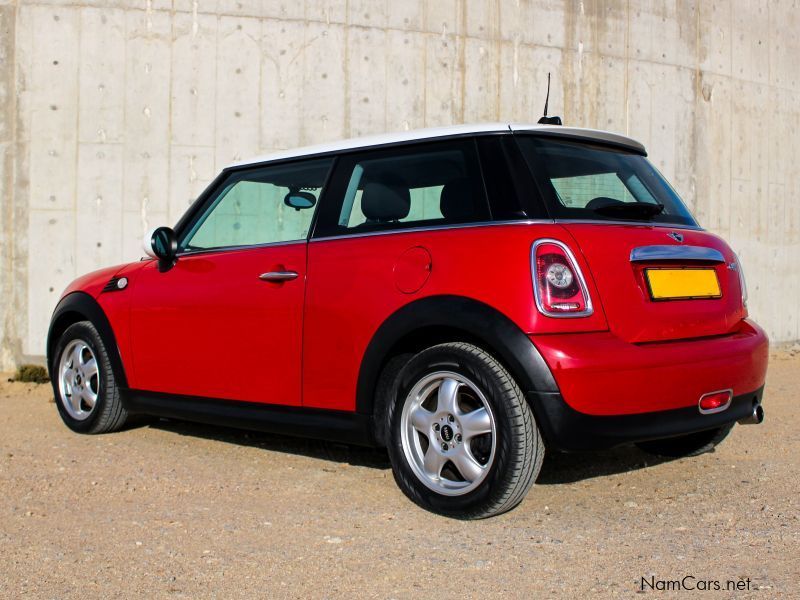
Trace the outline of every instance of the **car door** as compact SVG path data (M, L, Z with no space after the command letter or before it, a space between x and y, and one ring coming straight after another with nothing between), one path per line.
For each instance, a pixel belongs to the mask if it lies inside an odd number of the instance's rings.
M301 405L301 374L303 310L306 275L307 239L316 206L333 159L319 159L290 163L281 163L231 171L178 231L178 259L169 269L155 261L146 264L136 280L131 312L134 388L170 394L287 405Z

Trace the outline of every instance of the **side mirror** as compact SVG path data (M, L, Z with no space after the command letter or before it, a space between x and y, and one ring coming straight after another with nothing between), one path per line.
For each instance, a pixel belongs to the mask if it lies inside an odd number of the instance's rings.
M149 256L165 262L173 262L177 254L177 238L175 232L169 227L162 226L152 230L145 236L143 245L145 253Z
M315 196L308 192L291 190L284 198L284 204L295 209L295 210L308 209L314 207L317 200Z

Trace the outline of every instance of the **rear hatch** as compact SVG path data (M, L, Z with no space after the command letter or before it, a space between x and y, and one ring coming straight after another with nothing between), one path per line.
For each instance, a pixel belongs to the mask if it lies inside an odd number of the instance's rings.
M730 333L746 315L744 308L736 258L725 242L705 231L642 225L562 223L563 227L569 232L587 261L611 330L615 335L632 343L651 342L712 336ZM715 277L719 287L715 288Z
M567 230L586 259L600 296L595 302L603 307L610 329L620 338L637 343L715 336L732 332L746 315L736 257L724 241L700 228L676 192L650 163L642 145L621 136L566 128L542 128L513 135L525 160L549 215Z

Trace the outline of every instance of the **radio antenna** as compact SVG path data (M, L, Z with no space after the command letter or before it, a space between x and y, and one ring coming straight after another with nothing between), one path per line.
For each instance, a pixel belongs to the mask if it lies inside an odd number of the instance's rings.
M548 71L547 78L547 91L545 103L543 116L539 119L538 124L558 125L562 125L562 121L559 116L547 117L548 110L550 87L551 75Z
M551 78L551 74L552 73L548 72L547 77L547 90L543 116L547 117L549 99L550 89Z

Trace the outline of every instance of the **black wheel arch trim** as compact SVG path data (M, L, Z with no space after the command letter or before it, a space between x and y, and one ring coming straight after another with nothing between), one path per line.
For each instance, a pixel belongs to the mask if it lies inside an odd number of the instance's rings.
M498 310L484 303L467 297L452 295L437 295L419 299L405 305L396 311L385 320L374 334L364 353L360 366L356 394L356 413L373 415L377 443L384 444L385 430L383 419L385 408L375 396L378 381L383 367L405 339L427 329L444 328L462 332L496 357L510 372L524 391L536 394L557 394L559 390L550 370L543 358L529 337L509 318ZM537 408L534 403L533 410L538 419Z
M97 300L87 293L80 291L75 291L63 297L56 307L52 315L48 332L46 351L47 366L52 380L53 378L55 356L54 355L55 348L62 333L72 324L86 319L92 323L100 336L110 361L116 382L121 387L127 387L127 380L113 329L105 313Z

